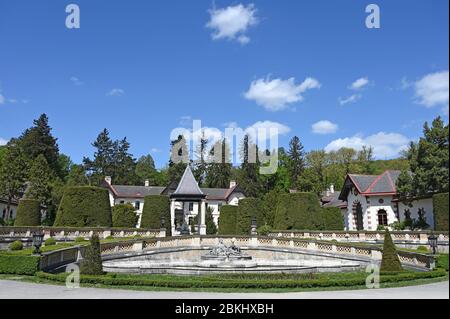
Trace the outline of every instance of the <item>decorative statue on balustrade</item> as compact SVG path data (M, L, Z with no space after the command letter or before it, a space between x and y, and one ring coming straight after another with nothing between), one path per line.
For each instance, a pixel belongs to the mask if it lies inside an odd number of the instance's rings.
M226 246L223 241L223 239L219 239L219 241L218 245L211 250L204 256L203 257L207 259L222 259L226 258L226 259L230 258L235 259L251 259L251 256L244 255L241 251L241 249L234 244L234 240L230 246Z

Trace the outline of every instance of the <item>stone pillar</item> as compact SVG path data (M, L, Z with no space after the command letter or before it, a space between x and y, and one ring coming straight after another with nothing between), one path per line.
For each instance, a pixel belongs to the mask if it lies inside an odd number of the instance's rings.
M199 234L202 235L206 235L206 204L205 200L203 200L201 201L200 210L200 215L201 213L200 220L200 225Z
M175 232L175 200L173 199L171 200L170 211L170 215L171 217L170 224L172 236L174 236Z

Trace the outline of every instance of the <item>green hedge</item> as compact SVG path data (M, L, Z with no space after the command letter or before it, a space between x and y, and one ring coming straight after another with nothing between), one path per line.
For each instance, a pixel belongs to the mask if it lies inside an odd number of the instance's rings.
M225 205L220 208L219 226L218 233L220 235L232 235L236 234L237 209L237 206L229 205Z
M257 226L264 225L265 222L263 218L263 213L264 215L262 201L256 198L245 198L240 200L239 199L239 204L237 209L236 228L236 234L241 235L249 235L251 231L251 221L253 217L256 217L257 222Z
M141 222L141 228L146 228L159 229L161 226L161 217L164 216L165 220L166 235L171 236L171 229L170 206L170 201L168 196L158 195L150 195L145 197L143 210Z
M322 224L320 210L321 212L318 196L312 193L291 193L289 194L282 194L279 199L275 215L274 228L278 230L290 230L297 229L318 230Z
M122 228L135 228L138 220L138 217L133 206L129 204L121 204L115 205L112 209L112 221L113 227Z
M386 230L385 234L383 247L382 258L380 269L380 271L394 271L398 272L404 270L399 259L397 251L394 243L390 234L388 230Z
M79 186L77 187L68 187L65 191L58 210L54 226L83 227L112 227L112 216L108 190L103 188L86 186Z
M276 288L313 288L336 287L346 287L365 286L367 274L363 273L358 276L353 276L346 278L327 278L327 276L321 276L316 279L263 279L255 280L251 278L239 279L231 279L200 277L191 278L193 277L155 276L152 278L135 275L121 275L89 276L81 275L80 282L84 284L100 284L112 286L138 286L157 287L180 288L251 288L267 289ZM426 272L416 272L400 273L381 275L380 283L389 283L434 278L444 277L447 273L441 270ZM36 275L40 278L54 281L65 282L67 274L51 274L40 272Z
M13 226L39 226L41 222L40 202L36 200L27 199L19 200L19 205L18 205L16 218Z
M28 275L32 275L39 271L40 260L40 256L27 256L7 254L0 254L0 273L5 274Z
M433 197L433 204L435 223L435 229L439 231L449 231L449 193L442 193L440 194L435 194Z
M319 230L335 230L340 231L344 230L344 218L340 208L334 207L325 207L327 208L322 208L320 213L322 221L321 229Z

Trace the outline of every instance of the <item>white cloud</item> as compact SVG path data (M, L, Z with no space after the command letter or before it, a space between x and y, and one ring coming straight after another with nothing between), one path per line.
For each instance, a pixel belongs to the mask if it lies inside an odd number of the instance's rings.
M123 89L117 88L113 88L115 89L111 89L109 92L108 91L106 95L109 96L122 96L126 93L125 92Z
M349 137L337 139L329 143L325 148L325 152L335 151L343 147L352 148L356 150L361 150L363 146L369 146L373 147L374 155L377 158L391 158L399 155L400 152L407 149L410 139L398 133L393 133L379 132L379 133L365 137L361 135L356 135Z
M285 135L291 131L290 127L280 123L271 121L258 121L245 129L244 131L248 134L255 140L257 132L264 132L266 136L260 135L258 137L258 141L261 142L262 137L266 137L268 139L274 136L279 135ZM270 129L276 129L276 133Z
M214 31L211 36L215 40L222 39L235 40L244 45L250 42L250 38L245 34L249 27L256 25L258 22L256 15L257 10L253 4L246 6L239 4L238 5L225 8L215 9L209 10L210 16L210 20L206 26Z
M354 103L363 97L362 96L361 94L354 94L349 97L345 99L339 98L338 100L340 104L341 105L345 105L350 103Z
M312 132L316 134L320 134L322 135L335 133L338 129L338 125L331 122L327 120L322 120L315 123L312 126Z
M8 141L0 137L0 146L6 145L8 142Z
M369 80L368 77L363 77L358 79L349 86L349 89L354 90L358 90L362 89L369 84Z
M0 104L5 104L5 98L0 92Z
M160 149L156 148L151 148L150 151L152 153L159 153L162 151Z
M449 104L449 70L446 71L438 72L426 75L421 79L414 84L415 92L416 96L418 99L418 103L430 108L439 105L448 108Z
M84 85L84 82L79 79L78 77L72 76L70 79L70 80L75 86L79 86Z
M259 105L263 106L266 110L273 111L279 111L285 109L289 104L301 101L304 99L301 94L310 89L320 88L321 84L314 78L308 78L298 85L295 82L295 78L290 78L286 80L276 79L271 80L268 78L266 79L259 79L252 82L248 91L244 95L246 99L255 101Z

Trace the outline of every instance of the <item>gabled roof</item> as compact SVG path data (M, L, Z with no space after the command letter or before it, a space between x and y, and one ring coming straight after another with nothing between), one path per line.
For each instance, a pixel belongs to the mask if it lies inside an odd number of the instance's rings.
M383 195L393 195L397 194L396 186L396 182L401 172L397 170L389 170L380 175L368 175L348 174L344 186L338 199L346 200L351 187L355 187L359 193L366 196Z
M185 170L176 190L175 191L171 196L172 197L193 197L197 198L198 197L202 198L206 197L206 196L199 187L197 182L191 170L189 165L188 165Z
M117 197L126 198L143 198L149 195L160 195L165 188L166 187L150 186L149 187L143 186L138 186L116 185L109 185L109 187Z

